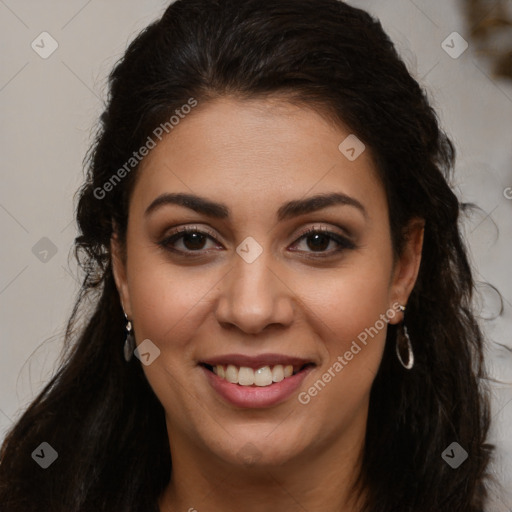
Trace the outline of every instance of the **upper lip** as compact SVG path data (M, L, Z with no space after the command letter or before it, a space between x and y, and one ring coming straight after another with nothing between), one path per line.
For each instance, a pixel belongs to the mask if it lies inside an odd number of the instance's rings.
M285 355L283 354L268 353L255 356L249 356L241 354L226 354L213 357L200 361L200 363L212 366L221 365L227 365L231 364L240 367L247 367L257 369L266 366L284 365L282 366L292 365L294 369L298 369L307 364L314 364L313 361L299 357Z

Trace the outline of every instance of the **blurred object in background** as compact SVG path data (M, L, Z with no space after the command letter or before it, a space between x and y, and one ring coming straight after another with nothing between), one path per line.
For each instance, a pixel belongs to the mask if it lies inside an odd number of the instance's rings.
M489 61L493 75L497 78L505 78L512 79L512 0L462 0L470 28L469 34L476 46L476 54L481 55Z

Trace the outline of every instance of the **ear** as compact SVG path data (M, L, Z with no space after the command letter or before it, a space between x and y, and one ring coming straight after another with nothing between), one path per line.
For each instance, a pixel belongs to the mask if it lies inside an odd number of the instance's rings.
M413 218L405 229L405 241L402 252L399 256L395 264L391 284L391 291L390 295L393 303L397 302L402 305L406 305L413 288L416 282L420 266L423 243L425 220L420 218ZM399 314L395 321L390 321L390 323L396 323L401 320Z
M128 318L132 318L132 313L126 273L126 258L116 230L114 230L110 240L111 259L113 275L120 298L123 309Z

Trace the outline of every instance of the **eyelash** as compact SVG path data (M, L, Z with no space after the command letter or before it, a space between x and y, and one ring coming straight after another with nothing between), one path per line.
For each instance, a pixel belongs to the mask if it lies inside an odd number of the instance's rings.
M355 249L356 245L347 238L331 231L324 227L310 227L303 233L299 237L294 244L314 234L321 234L326 236L337 243L339 247L336 250L319 252L312 251L307 253L314 256L306 256L312 258L327 258L339 253L347 249ZM214 235L207 230L203 230L193 227L185 227L176 229L172 234L167 237L158 244L166 250L188 256L192 253L198 253L191 257L202 255L200 250L196 251L189 250L185 251L172 248L171 245L180 239L186 234L195 233L208 237L215 240Z

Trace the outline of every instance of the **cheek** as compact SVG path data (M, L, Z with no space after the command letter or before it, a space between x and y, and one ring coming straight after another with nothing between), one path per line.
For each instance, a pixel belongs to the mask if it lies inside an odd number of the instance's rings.
M134 320L134 329L137 343L149 338L159 349L160 353L153 363L142 368L154 392L167 411L173 411L173 417L179 422L188 424L191 420L189 416L190 402L201 403L201 397L194 388L188 388L186 384L189 378L189 372L195 369L193 353L194 344L190 343L194 338L209 306L207 302L208 294L218 279L214 279L213 273L193 271L189 268L180 268L150 254L150 251L138 253L134 250L128 264L129 288Z
M329 351L337 351L369 327L374 325L379 316L389 308L389 289L390 263L387 258L377 258L367 254L361 257L353 257L353 264L342 265L338 268L309 271L286 268L281 269L283 281L287 282L290 289L290 301L294 301L294 295L299 301L297 322L301 321L300 316L312 315L308 321L322 331L321 337ZM131 252L127 268L131 303L137 340L141 337L157 340L162 343L172 337L173 344L185 344L190 337L190 331L197 330L198 323L212 309L212 302L217 296L216 285L222 286L223 269L212 266L181 266L165 261L161 254L156 254L147 248L134 246Z
M350 417L361 411L362 404L366 401L381 361L385 344L388 322L396 313L389 301L389 281L391 270L391 259L369 259L360 258L357 266L338 270L321 278L316 277L315 282L302 279L301 292L305 302L311 310L309 323L315 326L317 336L320 341L319 346L324 355L324 362L313 377L309 379L302 395L298 397L301 404L318 412L317 417L333 425L348 422ZM316 290L315 294L310 293L312 289Z
M173 339L173 346L182 344L181 340L187 340L189 329L197 328L197 324L194 320L204 307L208 296L208 292L214 286L216 279L212 272L186 267L179 267L163 260L161 255L157 258L148 251L138 251L134 250L128 263L128 283L133 315L136 320L134 326L137 339L149 338L166 350L171 348L166 340Z
M374 325L389 308L391 264L383 259L379 262L372 259L359 258L356 264L336 269L331 271L312 274L302 274L294 284L293 289L307 307L305 311L310 310L312 318L316 317L319 325L323 327L321 339L328 340L329 351L337 352L366 329Z

